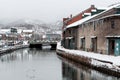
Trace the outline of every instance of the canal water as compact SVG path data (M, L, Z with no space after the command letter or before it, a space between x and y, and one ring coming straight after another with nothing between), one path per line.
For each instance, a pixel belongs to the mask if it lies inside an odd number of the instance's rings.
M27 49L22 49L0 56L0 80L120 80L120 78L115 77L101 73L97 71L93 70L79 64L77 64L71 61L69 61L61 57L57 56L55 51L50 51L49 49L41 50L37 49L33 49L25 48Z

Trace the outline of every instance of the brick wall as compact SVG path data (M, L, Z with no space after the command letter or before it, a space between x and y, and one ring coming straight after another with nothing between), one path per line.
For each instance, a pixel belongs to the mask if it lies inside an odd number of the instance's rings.
M97 52L101 52L101 50L103 54L106 54L107 48L107 38L104 36L109 36L118 35L116 36L120 35L120 16L111 16L113 17L108 17L97 21L88 23L83 25L82 24L80 28L79 26L79 35L78 35L79 37L77 41L79 42L77 42L79 45L77 46L79 50L80 48L80 44L81 44L80 41L80 37L83 37L84 35L85 39L86 45L85 43L86 50L91 50L91 46L90 48L91 44L91 38L92 36L96 36L97 38ZM114 21L114 28L112 27L111 26L111 21ZM94 26L95 23L95 28Z
M74 39L74 41L70 43L74 45L73 46L74 49L78 48L77 47L77 39L78 35L77 37L78 31L78 27L76 26L77 27L69 28L68 29L64 31L63 36L64 34L64 38L63 38L65 41L65 47L68 48L69 46L69 40L72 40ZM72 39L70 39L70 38L71 38ZM73 44L73 43L74 43L75 44Z

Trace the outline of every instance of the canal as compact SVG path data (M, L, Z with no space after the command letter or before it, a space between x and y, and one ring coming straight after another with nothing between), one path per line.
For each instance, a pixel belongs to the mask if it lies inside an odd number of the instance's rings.
M88 68L79 64L73 62L65 59L61 57L57 56L55 51L51 51L48 49L43 50L35 49L25 48L27 49L22 49L14 51L15 52L8 53L4 55L0 56L0 79L3 80L120 80L120 78L115 77L105 74L99 72Z

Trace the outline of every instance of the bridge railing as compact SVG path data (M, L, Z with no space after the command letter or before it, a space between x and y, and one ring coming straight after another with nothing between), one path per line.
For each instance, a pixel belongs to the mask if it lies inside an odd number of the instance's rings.
M34 41L30 41L30 43L57 43L59 41L57 40L32 40Z

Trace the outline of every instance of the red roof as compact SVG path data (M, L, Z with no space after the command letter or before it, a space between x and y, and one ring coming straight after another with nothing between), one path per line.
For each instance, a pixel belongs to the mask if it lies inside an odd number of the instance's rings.
M66 26L71 24L83 18L83 16L81 16L85 13L91 13L92 8L93 9L96 9L94 5L90 5L92 6L87 9L83 11L77 15L73 17L71 15L71 18L63 18L63 24L64 22Z

